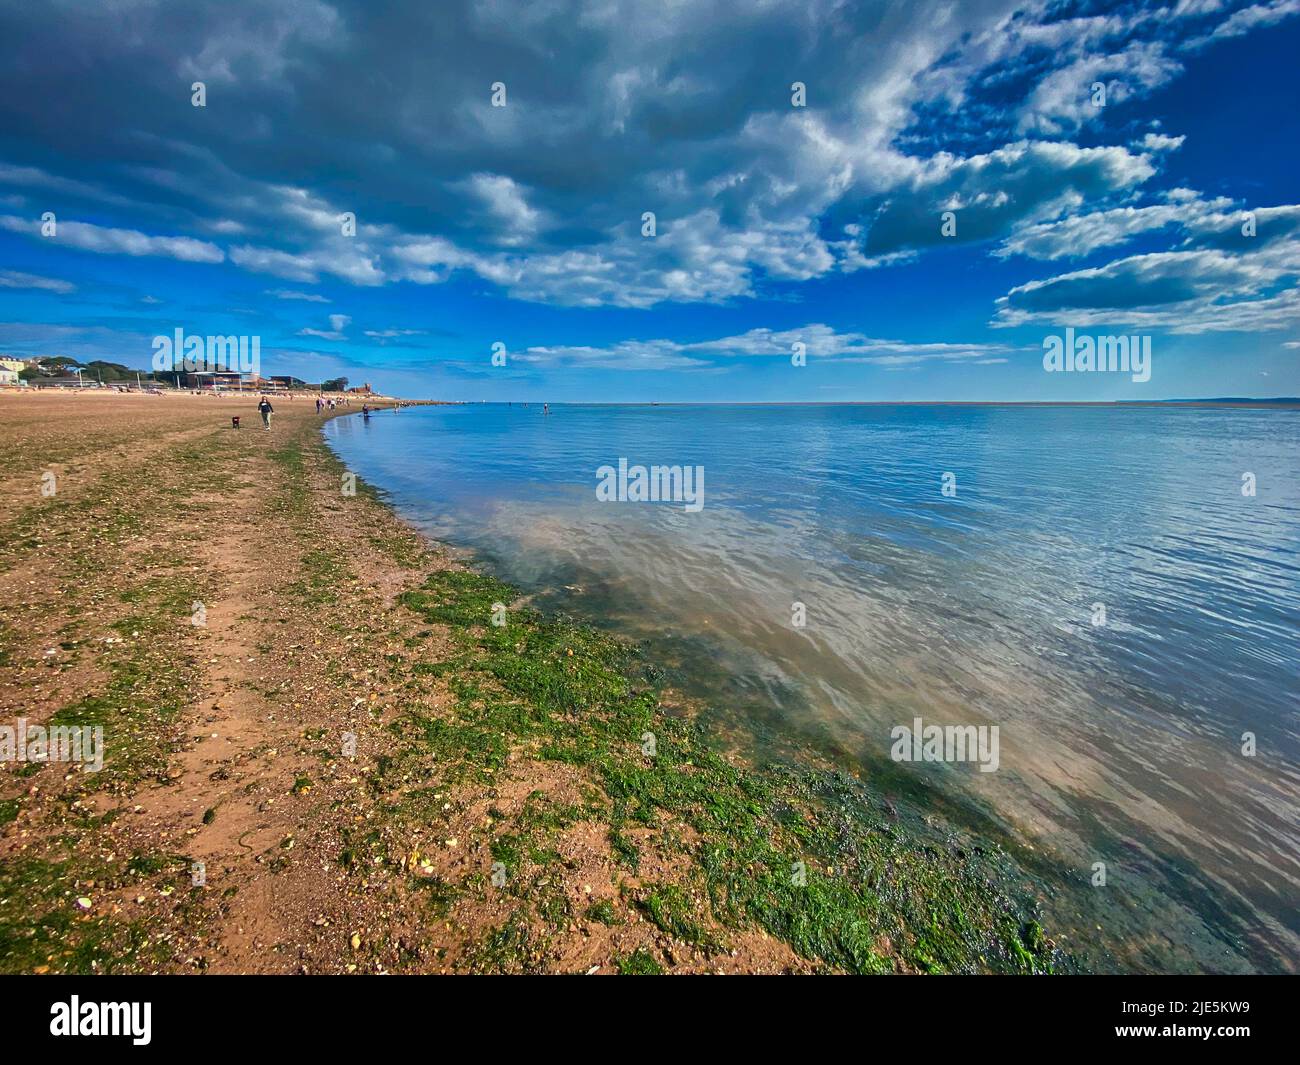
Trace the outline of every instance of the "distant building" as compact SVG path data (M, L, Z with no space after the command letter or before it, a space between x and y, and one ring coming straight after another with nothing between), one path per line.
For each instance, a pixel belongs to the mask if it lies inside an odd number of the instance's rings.
M251 375L245 375L235 371L212 371L208 372L181 372L177 375L180 388L219 389L240 390ZM162 379L166 379L165 372Z
M320 384L312 384L294 376L288 375L272 375L269 380L273 386L279 389L302 391L320 390Z
M27 360L21 359L11 356L4 356L0 355L0 368L6 371L19 372L25 368L27 364Z
M351 388L347 390L350 393L368 395L372 394L372 389L369 383L364 383L363 385Z
M17 386L19 383L19 378L18 371L6 366L0 369L0 386Z

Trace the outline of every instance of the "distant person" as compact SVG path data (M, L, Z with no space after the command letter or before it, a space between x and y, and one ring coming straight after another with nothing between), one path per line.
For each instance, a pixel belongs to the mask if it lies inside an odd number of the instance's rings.
M323 407L323 400L318 396L315 402L316 410L319 415Z
M258 405L257 409L261 415L264 430L269 431L273 409L272 405L267 397L263 395Z
M368 404L364 404L362 409L363 419L367 421L370 419L370 409Z
M545 403L543 405L543 415L549 415L549 404Z

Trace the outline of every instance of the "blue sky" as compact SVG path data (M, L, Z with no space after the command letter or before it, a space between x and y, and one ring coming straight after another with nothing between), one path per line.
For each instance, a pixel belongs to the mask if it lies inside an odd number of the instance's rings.
M370 382L399 394L447 399L617 401L1078 400L1300 394L1300 118L1296 113L1300 1L1165 0L1149 4L873 3L451 3L394 9L314 0L186 6L131 0L113 5L0 3L0 352L149 364L153 336L175 331L261 336L263 372ZM1116 373L1046 374L1043 337L1064 331L1152 337L1151 381ZM207 106L192 106L192 84L202 81ZM493 343L506 345L506 366L491 364ZM641 235L645 211L655 212L656 235ZM792 104L792 83L805 85L806 107ZM795 343L806 346L806 366L790 365ZM53 236L40 233L45 211L58 220ZM493 83L505 84L504 106L492 106Z

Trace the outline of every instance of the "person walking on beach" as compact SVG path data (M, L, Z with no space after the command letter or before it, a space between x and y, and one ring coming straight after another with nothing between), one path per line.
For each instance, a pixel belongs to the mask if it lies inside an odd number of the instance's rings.
M269 431L271 415L273 412L273 407L268 398L263 394L257 408L261 416L264 429Z
M318 396L315 403L317 413L320 414L323 407L323 400Z

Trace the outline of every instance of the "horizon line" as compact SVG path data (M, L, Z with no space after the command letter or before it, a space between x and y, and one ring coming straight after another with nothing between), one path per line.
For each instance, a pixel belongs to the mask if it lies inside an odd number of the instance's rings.
M781 401L760 400L716 401L588 401L578 400L552 401L535 400L465 400L427 399L422 402L444 405L518 405L632 407L672 406L677 407L755 406L916 406L1073 407L1140 407L1163 406L1203 407L1300 406L1300 397L1292 396L1273 397L1215 397L1180 399L1085 401L1041 400L996 400L986 401L964 400L874 400L839 400Z

